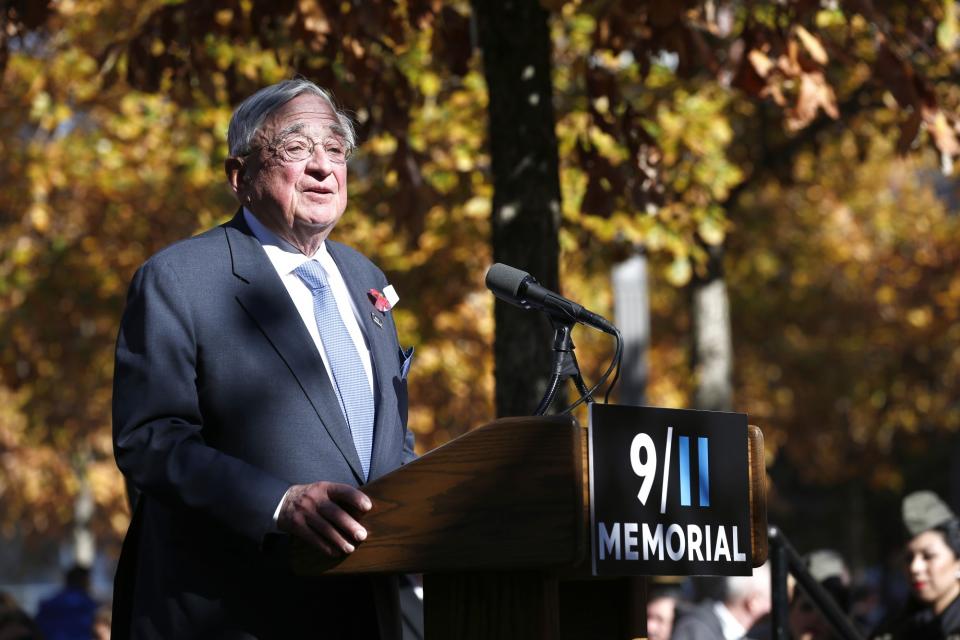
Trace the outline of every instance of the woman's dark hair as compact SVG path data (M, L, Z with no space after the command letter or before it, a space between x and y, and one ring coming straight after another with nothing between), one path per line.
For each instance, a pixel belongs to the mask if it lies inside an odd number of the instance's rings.
M957 558L960 558L960 522L955 518L936 526L930 530L939 532L943 535L946 542Z

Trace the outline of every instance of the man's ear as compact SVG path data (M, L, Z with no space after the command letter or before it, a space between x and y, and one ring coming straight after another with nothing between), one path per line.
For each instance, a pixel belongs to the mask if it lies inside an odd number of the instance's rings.
M243 159L234 157L227 157L224 164L227 180L232 190L239 196L241 190L249 178L245 164Z

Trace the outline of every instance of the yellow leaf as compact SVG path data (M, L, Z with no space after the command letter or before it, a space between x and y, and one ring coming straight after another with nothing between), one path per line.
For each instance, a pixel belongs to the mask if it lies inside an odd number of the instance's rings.
M439 77L437 74L430 72L424 72L420 80L420 86L421 90L425 96L436 96L440 90L441 82Z
M706 218L699 223L698 228L698 233L705 243L712 246L717 246L723 243L725 236L725 231L722 224L715 218L711 216Z
M943 4L944 12L943 19L938 26L936 33L938 46L945 51L951 51L956 47L958 36L958 26L956 4L954 0L944 0Z
M880 287L875 296L876 301L881 304L892 304L896 299L896 292L890 285L885 285Z
M921 329L929 325L932 320L932 312L930 307L925 306L912 309L908 312L907 317L908 322L913 326L919 329Z
M46 206L40 203L34 203L28 211L27 216L31 224L37 231L42 232L46 231L49 227L50 219L49 212Z
M668 267L665 275L668 281L673 285L677 287L685 286L690 281L692 274L692 268L689 259L685 256L679 256L674 258L673 262Z
M464 206L464 213L470 217L486 219L490 215L491 207L491 202L489 198L477 196L470 199Z
M397 142L396 138L388 133L375 136L368 140L364 145L365 150L377 156L384 156L391 155L396 152L397 146Z
M228 8L220 10L215 13L215 21L220 25L225 27L228 26L233 19L233 10Z

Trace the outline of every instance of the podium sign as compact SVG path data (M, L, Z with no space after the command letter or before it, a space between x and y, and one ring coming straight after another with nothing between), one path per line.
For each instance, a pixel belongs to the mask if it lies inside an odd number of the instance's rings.
M747 442L747 418L745 414L613 405L589 405L589 461L593 575L750 575L752 570Z

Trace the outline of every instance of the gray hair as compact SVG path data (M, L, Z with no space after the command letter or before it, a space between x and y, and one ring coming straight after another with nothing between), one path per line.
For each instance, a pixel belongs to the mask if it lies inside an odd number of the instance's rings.
M769 600L771 590L769 561L760 567L754 568L751 576L731 576L726 578L725 583L726 593L725 602L732 603L742 600L756 593L764 595Z
M309 93L326 101L334 113L339 123L338 134L343 136L350 151L356 147L356 133L352 119L343 111L338 109L330 93L305 78L288 79L261 89L243 101L234 111L230 121L227 135L230 157L242 157L250 152L253 139L267 117L288 102L302 94Z

